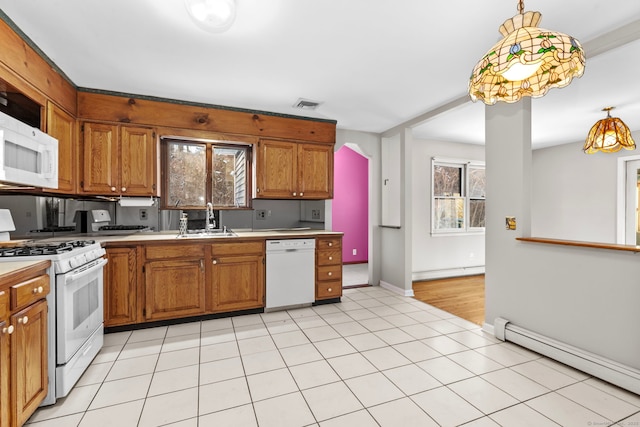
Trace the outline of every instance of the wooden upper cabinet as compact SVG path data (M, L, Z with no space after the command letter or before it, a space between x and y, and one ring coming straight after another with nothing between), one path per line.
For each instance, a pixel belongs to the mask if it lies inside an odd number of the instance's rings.
M77 141L76 134L77 130L76 121L73 116L69 114L48 100L47 105L46 132L58 140L58 189L48 189L47 191L65 194L76 194L76 189L77 176L76 147Z
M334 154L332 145L326 145L301 143L303 144L298 144L298 189L301 197L309 199L327 199L333 197L333 158Z
M270 199L328 199L333 197L333 144L316 144L264 139L259 142L256 164L256 197Z
M83 160L81 192L87 194L111 195L150 196L156 195L156 150L155 133L152 128L85 122L83 126Z

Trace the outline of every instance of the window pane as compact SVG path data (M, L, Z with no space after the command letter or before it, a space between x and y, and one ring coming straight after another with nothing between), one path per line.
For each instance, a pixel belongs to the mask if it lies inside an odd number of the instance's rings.
M206 146L202 144L196 144L173 142L168 143L168 172L169 174L167 196L167 206L204 206L206 203L205 197L206 185Z
M469 192L468 196L471 198L485 198L486 179L485 168L475 168L471 167L468 169L469 181Z
M449 229L460 229L465 227L464 220L464 212L465 198L456 198L440 199L436 198L434 201L434 229L438 230Z
M434 165L433 181L434 191L434 196L443 196L450 197L454 196L459 197L462 193L462 168L460 167L445 166L439 165Z
M213 170L212 201L215 206L220 206L231 207L229 206L243 207L247 206L246 187L246 154L247 148L243 147L232 147L228 148L214 147L213 154Z
M470 227L474 228L481 227L485 227L485 200L470 200L469 225Z

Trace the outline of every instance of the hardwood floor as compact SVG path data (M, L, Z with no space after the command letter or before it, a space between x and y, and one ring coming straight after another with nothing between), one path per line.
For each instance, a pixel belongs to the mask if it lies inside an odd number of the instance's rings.
M413 282L413 289L415 298L467 320L480 325L484 322L484 292L485 288L484 275L469 276Z

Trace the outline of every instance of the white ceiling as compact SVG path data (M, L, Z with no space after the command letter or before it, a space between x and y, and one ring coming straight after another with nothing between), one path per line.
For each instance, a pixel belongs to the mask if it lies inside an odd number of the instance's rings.
M191 22L181 0L0 0L0 8L77 86L280 113L338 120L338 128L380 133L406 123L415 124L414 135L421 138L474 143L484 143L484 105L466 100L467 81L475 62L500 38L498 27L517 12L517 0L450 1L401 0L237 0L238 9L235 23L225 34L206 33ZM527 0L524 9L542 12L542 27L572 35L582 42L588 59L585 75L564 89L553 89L546 97L533 100L533 144L538 147L583 140L592 124L604 116L602 107L616 105L615 114L635 131L640 129L640 41L632 41L640 37L640 2L633 0ZM298 110L291 107L299 97L323 102L316 111ZM618 38L630 43L612 50L609 45Z

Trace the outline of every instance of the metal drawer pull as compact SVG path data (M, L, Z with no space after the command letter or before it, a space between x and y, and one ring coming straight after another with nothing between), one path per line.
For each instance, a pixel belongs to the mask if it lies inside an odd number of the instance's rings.
M9 326L2 329L2 331L3 334L9 334L9 335L13 333L14 331L14 326L12 325Z
M29 319L28 320L28 316L24 316L23 318L19 318L18 321L18 323L27 324Z
M42 294L44 289L43 288L42 286L37 287L39 288L34 288L32 292L34 293L32 294Z

